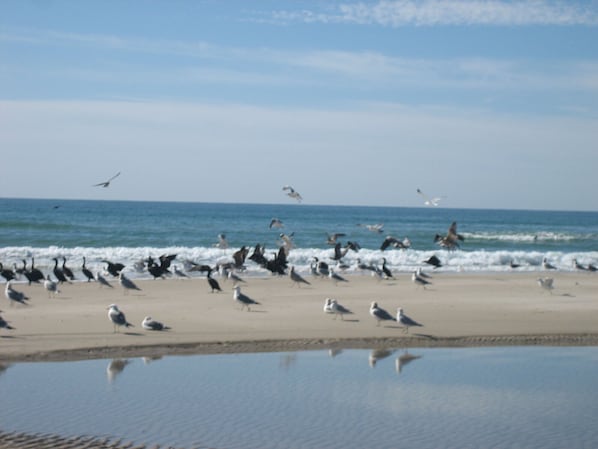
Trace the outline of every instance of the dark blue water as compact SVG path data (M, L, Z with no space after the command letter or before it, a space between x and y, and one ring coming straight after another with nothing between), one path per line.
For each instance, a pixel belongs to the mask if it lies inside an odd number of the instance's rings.
M130 266L139 258L173 251L193 261L210 263L229 256L242 246L253 248L258 242L274 253L280 244L279 233L292 234L296 250L291 257L299 271L306 271L314 255L322 260L331 256L331 247L326 242L326 234L338 232L346 234L339 240L344 244L348 241L357 242L363 248L360 254L348 253L349 262L355 262L355 258L379 260L383 255L394 270L410 271L433 253L445 259L445 270L498 271L509 268L509 261L514 260L528 269L540 269L542 258L547 257L562 270L573 270L573 258L587 265L598 263L598 212L577 212L380 207L236 204L55 200L0 199L0 261L9 267L23 258L35 257L39 268L51 269L53 256L80 260L84 256L99 265L102 258L118 257L120 262ZM458 231L466 238L459 250L452 253L443 250L433 241L436 234L445 234L452 221L458 222ZM412 245L409 251L391 249L382 253L379 246L388 234L400 239L408 238ZM228 251L213 252L219 234L225 234L229 244ZM358 224L384 224L383 233L375 233ZM285 223L282 229L269 229L269 223L274 216Z
M337 352L318 351L254 354L166 357L158 360L141 359L105 360L57 363L22 363L6 366L0 373L0 430L50 434L103 436L151 445L226 448L484 448L489 447L543 449L598 447L598 391L595 387L598 376L598 347L514 347L510 348L348 350Z

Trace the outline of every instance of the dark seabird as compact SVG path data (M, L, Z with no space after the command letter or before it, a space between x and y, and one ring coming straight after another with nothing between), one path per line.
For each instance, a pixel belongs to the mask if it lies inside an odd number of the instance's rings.
M556 267L548 262L547 258L545 257L544 256L542 264L544 269L547 270L552 270L556 269Z
M241 269L245 268L244 266L246 258L249 253L249 249L245 246L242 246L240 249L233 253L234 268Z
M86 259L87 258L83 257L82 271L83 273L86 277L88 281L94 280L94 276L92 272L86 267Z
M438 268L442 266L440 259L436 256L434 255L423 262L425 263L434 266L434 268Z
M32 256L31 263L31 268L29 271L29 273L34 282L39 282L45 278L44 274L39 269L35 268L34 263L34 259Z
M125 316L123 312L119 310L117 304L111 304L108 308L108 316L114 325L114 332L116 332L118 326L125 326L126 328L131 327L135 327L127 321Z
M282 221L280 219L276 218L272 218L272 219L269 225L269 229L275 228L279 228L277 229L284 227L284 225Z
M5 288L5 296L10 302L11 307L14 301L24 305L27 305L26 301L30 299L23 293L13 289L12 286L12 281L7 281Z
M457 222L452 222L448 230L447 235L443 236L436 234L434 238L434 242L445 248L449 250L454 250L459 248L459 242L465 240L463 236L457 233Z
M410 247L410 243L408 239L400 240L394 237L389 235L385 239L381 245L380 250L383 251L388 248L391 247L401 249L406 249Z
M402 308L398 308L397 311L397 316L396 321L402 325L404 329L404 332L408 333L409 327L422 327L423 325L410 318L410 317L404 314Z
M7 282L12 280L15 279L15 274L13 270L7 269L4 268L2 263L0 263L0 275L5 278Z
M377 302L373 301L371 304L369 312L371 316L377 320L377 326L379 326L381 321L396 321L396 318L387 311L383 309L378 306Z
M240 291L240 286L236 286L232 289L234 290L233 299L237 302L241 304L241 309L242 311L243 307L247 307L247 310L250 311L250 305L260 305L260 303L252 299Z
M164 330L168 330L171 328L167 326L166 326L162 323L158 321L152 319L152 317L148 316L147 315L142 322L142 327L147 330L160 331Z
M299 288L301 283L308 284L306 285L311 285L311 284L295 271L295 267L291 265L289 273L289 276L293 283L293 285L297 285Z
M381 266L382 272L383 272L385 277L389 279L394 279L394 277L390 269L387 267L386 262L386 258L382 258L382 268Z
M121 263L113 263L107 260L102 260L102 262L107 264L106 270L114 277L118 277L120 272L126 267Z
M63 256L63 259L62 270L66 277L70 279L70 280L74 280L75 278L75 276L72 270L68 267L66 267L66 257Z
M119 171L118 173L110 178L106 181L93 185L95 188L95 186L99 186L105 188L109 187L110 183L117 177L121 174L120 173Z
M207 280L212 290L211 291L212 294L215 290L219 291L223 291L222 290L217 280L211 277L211 272L208 272L207 276Z
M53 258L54 262L55 260L55 265L53 269L53 272L55 276L58 281L58 283L70 282L67 278L62 269L58 267L58 260L57 258Z
M574 268L584 271L587 271L588 269L582 265L576 260L578 259L573 259L573 262Z

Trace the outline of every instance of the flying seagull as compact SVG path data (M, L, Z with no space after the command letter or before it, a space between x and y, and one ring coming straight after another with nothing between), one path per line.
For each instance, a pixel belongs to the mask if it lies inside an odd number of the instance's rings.
M120 172L118 172L118 173L110 178L106 181L93 185L95 187L100 186L105 188L109 187L110 184L112 180L113 180L120 175Z
M436 197L432 198L428 197L424 192L422 192L418 187L417 192L424 200L424 205L428 206L432 206L436 207L439 206L440 201L446 197Z
M294 188L289 185L284 185L286 186L283 186L282 190L288 191L287 194L290 197L297 200L299 202L303 201L302 200L302 196L298 193L300 192L295 191Z

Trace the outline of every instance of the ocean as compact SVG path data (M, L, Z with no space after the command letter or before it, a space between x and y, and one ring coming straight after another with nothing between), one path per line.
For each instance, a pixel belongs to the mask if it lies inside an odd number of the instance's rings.
M176 254L175 265L184 266L185 261L211 265L232 261L232 254L243 246L253 250L256 244L265 245L267 258L272 258L281 244L281 233L291 237L293 245L287 260L299 273L307 273L314 257L332 263L333 246L327 243L327 235L335 233L345 234L337 238L344 247L348 241L360 245L359 251L349 250L343 259L348 273L359 274L358 261L379 265L384 257L389 268L396 273L413 271L432 255L436 255L443 265L435 271L466 272L543 271L542 262L545 258L560 271L575 271L574 260L585 266L598 264L598 212L455 209L428 207L421 208L311 205L295 203L285 204L251 204L25 199L2 198L0 202L0 261L6 269L21 265L24 258L28 264L35 258L35 267L51 274L55 257L67 259L67 266L76 271L85 256L91 270L103 270L106 265L102 260L122 263L130 276L138 278L152 277L147 271L135 271L135 263L150 256L156 258L163 254ZM452 221L457 223L457 232L463 236L459 249L451 251L442 248L433 240L436 234L445 235ZM407 238L411 245L409 249L389 248L380 250L382 243L388 235L402 241ZM270 272L247 259L245 276L270 276ZM282 228L268 227L274 217L284 222ZM218 246L220 233L225 236L229 247L223 248ZM366 225L382 225L382 232L370 231Z

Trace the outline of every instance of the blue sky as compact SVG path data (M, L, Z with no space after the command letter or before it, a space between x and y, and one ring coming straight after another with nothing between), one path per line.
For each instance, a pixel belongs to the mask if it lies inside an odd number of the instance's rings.
M0 5L0 145L4 160L0 168L0 196L13 197L276 203L292 202L280 188L292 184L308 204L422 206L417 187L432 196L445 196L444 207L598 210L598 2L550 1L222 1L119 1L1 0ZM123 174L107 189L90 187L119 171Z

